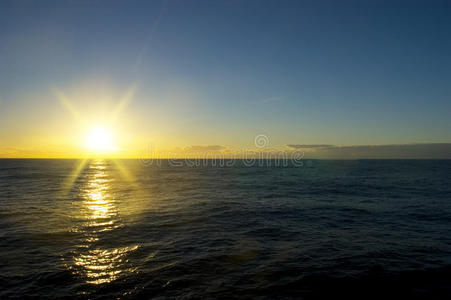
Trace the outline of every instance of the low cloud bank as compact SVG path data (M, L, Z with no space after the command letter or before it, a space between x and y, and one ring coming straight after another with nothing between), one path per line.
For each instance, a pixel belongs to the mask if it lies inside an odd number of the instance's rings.
M206 146L191 146L185 147L184 151L195 152L199 152L216 151L221 151L226 149L226 147L225 146L217 145L210 145Z
M286 146L292 149L309 149L328 148L335 147L334 145L324 144L290 144Z
M402 144L380 145L366 145L344 146L322 145L312 145L292 144L286 146L289 148L295 150L300 150L305 151L305 157L308 158L345 159L451 159L451 143L425 143L421 144Z

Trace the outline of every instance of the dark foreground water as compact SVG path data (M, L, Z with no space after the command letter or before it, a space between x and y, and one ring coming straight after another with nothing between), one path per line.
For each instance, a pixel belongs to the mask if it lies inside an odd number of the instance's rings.
M74 160L0 160L0 298L26 297L127 298L318 298L342 295L359 298L437 298L450 299L451 291L451 161L305 161L302 167L269 167L265 164L247 167L240 163L227 167L202 166L194 167L160 165L145 166L136 161L90 161L83 165Z

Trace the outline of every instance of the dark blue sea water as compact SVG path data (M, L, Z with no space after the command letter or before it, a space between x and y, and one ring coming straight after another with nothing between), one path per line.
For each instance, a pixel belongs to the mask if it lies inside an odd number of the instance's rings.
M166 162L146 166L135 160L123 161L92 160L83 165L78 160L0 160L0 298L44 297L49 298L206 298L316 298L345 296L359 298L439 298L448 299L451 294L451 161L417 160L306 161L302 166L269 166L265 163L247 167L239 162L229 167L209 166L171 166Z

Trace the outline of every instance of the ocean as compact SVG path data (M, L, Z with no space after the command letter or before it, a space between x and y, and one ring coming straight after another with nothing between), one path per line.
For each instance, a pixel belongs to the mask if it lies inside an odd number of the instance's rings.
M363 299L374 298L397 299L402 298L449 299L451 292L451 160L306 160L301 164L277 165L265 160L250 166L241 161L228 165L171 163L167 161L144 162L137 160L70 160L2 159L0 163L0 298L74 298L87 299L184 298L214 298L311 299L344 297Z

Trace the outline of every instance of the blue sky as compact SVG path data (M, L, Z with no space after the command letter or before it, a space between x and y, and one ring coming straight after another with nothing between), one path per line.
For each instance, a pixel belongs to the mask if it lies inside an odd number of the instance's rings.
M153 136L156 131L168 138L160 142L175 145L220 144L239 146L251 143L256 134L267 134L274 145L321 143L341 145L411 143L445 143L451 141L451 2L447 1L0 1L0 147L27 147L17 136L45 135L49 128L43 124L54 117L54 125L65 120L52 92L55 87L64 91L75 91L101 82L118 95L135 84L139 87L125 113L129 119L141 120L138 125L130 126L140 139L160 139ZM84 101L74 97L75 106L84 107Z

